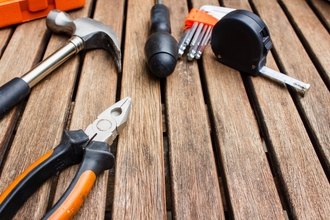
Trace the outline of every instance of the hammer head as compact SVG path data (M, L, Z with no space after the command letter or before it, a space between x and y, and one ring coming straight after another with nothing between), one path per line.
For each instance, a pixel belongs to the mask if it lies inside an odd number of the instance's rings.
M93 49L103 49L109 52L115 59L118 71L121 71L121 54L119 41L117 36L114 30L108 26L102 23L92 19L88 18L79 18L73 21L68 14L64 12L57 10L53 10L49 12L46 21L47 28L56 33L64 33L68 34L72 36L77 36L81 38L84 42L84 49L88 50Z

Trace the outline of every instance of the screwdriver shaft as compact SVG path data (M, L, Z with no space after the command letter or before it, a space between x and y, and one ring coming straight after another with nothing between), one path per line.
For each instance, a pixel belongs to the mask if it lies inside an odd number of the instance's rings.
M308 84L293 78L281 73L269 68L265 66L263 66L259 71L260 73L269 77L277 80L293 87L303 92L305 92L309 89L310 85Z

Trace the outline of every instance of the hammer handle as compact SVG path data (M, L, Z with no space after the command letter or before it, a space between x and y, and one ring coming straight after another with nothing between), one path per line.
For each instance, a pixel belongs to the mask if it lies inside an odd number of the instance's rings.
M31 88L35 85L55 69L62 64L72 56L82 50L84 46L83 41L80 37L74 36L62 47L40 63L27 73L21 78L16 77L2 86L0 88L0 118L4 115L27 96L29 95Z
M25 98L30 92L30 88L28 84L23 80L20 78L16 77L0 87L0 117L1 117L10 110L17 104Z
M24 81L28 83L31 88L35 85L50 73L66 61L72 56L76 54L81 50L82 50L84 46L84 42L81 38L77 36L73 36L66 44L41 62L31 70L25 74L22 78Z

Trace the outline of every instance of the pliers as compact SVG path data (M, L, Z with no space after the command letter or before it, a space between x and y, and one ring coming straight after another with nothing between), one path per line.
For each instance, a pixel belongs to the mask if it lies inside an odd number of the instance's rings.
M123 129L126 126L131 107L131 98L126 97L113 105L100 114L94 122L87 127L85 131L81 130L67 131L66 129L63 133L62 139L59 145L41 157L32 164L9 185L0 196L0 219L11 219L19 209L32 194L48 179L59 171L71 165L81 163L79 168L74 178L65 192L57 202L46 214L42 219L71 219L81 206L92 187L98 175L104 171L113 167L115 158L110 151L110 146L116 137Z

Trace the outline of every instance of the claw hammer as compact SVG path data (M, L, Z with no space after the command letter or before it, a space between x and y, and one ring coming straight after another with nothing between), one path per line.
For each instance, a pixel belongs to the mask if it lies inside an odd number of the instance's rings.
M51 10L48 15L46 21L47 28L56 33L65 33L71 35L71 37L66 44L21 77L22 78L16 77L0 87L0 117L1 117L27 96L30 92L32 87L35 85L55 69L81 50L103 49L109 52L114 57L119 73L121 70L121 54L118 37L112 28L98 21L88 18L79 18L75 20L72 20L67 13L56 10Z

